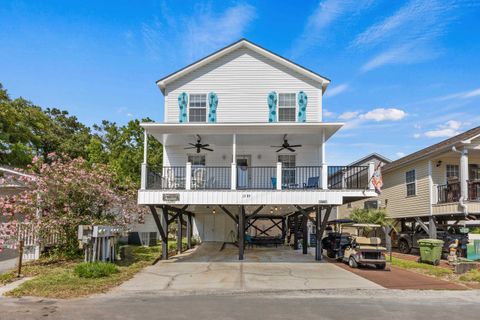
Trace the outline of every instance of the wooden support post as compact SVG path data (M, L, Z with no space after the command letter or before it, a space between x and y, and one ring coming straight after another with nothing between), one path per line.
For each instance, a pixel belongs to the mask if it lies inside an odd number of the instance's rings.
M321 238L326 228L329 218L330 214L332 210L332 207L330 206L325 210L325 214L322 221L320 218L321 222L320 229L318 230L317 237L317 249L319 253L318 259L316 254L316 260L323 260L322 259L322 251L323 249L321 243ZM320 215L320 213L316 213L319 215ZM320 240L320 241L318 240L319 238Z
M307 226L308 218L308 214L307 212L303 212L302 217L302 230L303 234L302 245L302 250L303 254L308 254L308 230Z
M24 245L24 240L22 239L20 240L19 241L19 252L17 270L17 277L20 278L21 276L22 265L23 261Z
M239 260L243 260L244 258L244 253L245 233L245 209L243 205L240 208L238 223L238 238L239 256Z
M294 250L298 250L298 240L299 222L298 215L296 215L293 217L294 227Z
M162 209L161 225L163 230L164 236L162 240L162 259L167 261L168 257L168 210L166 206L163 206Z
M286 233L286 218L284 217L283 216L281 226L282 235L282 239L285 243Z
M186 233L187 241L187 249L191 249L192 245L191 246L192 232L192 216L189 214L188 213L187 220L187 224L186 229L187 235Z
M177 253L182 253L183 249L182 244L182 240L183 236L182 232L183 218L183 214L181 213L179 213L177 219Z
M321 224L321 210L319 206L317 206L316 211L315 228L316 226L316 243L315 260L319 261L322 260L322 249L323 251L321 239L322 235L320 234Z

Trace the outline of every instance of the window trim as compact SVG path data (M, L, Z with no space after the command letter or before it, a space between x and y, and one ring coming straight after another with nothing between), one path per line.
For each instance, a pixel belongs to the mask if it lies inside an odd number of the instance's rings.
M459 178L460 172L460 166L455 164L446 164L445 169L445 180L447 184L448 180L448 168L449 166L456 167L457 169L457 173L458 173L456 177L459 179L460 177Z
M188 122L195 123L207 123L208 121L208 107L209 109L208 100L208 94L202 93L188 93ZM201 110L204 108L200 107L192 107L190 106L191 100L191 96L194 95L205 95L205 121L191 121L190 118L190 110L192 109L196 109Z
M277 112L278 116L277 118L278 122L286 123L297 122L298 118L297 117L298 112L297 93L295 92L279 92L278 95ZM280 109L286 108L287 109L294 108L292 107L281 107L280 104L280 95L285 95L287 94L293 94L294 96L294 105L295 103L294 110L295 108L294 115L294 120L290 121L280 120Z
M413 197L417 195L417 184L416 173L416 169L412 169L405 172L405 181L406 193L406 197ZM407 179L407 174L413 171L413 175L414 179L412 182L408 182ZM409 195L408 192L408 186L413 184L414 186L414 193Z

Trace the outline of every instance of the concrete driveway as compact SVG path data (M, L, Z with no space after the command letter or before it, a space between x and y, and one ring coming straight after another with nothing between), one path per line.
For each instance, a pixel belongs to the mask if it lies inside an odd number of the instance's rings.
M221 251L221 243L205 243L193 251L167 261L161 261L155 265L148 267L121 286L117 290L121 292L142 291L175 292L224 291L262 291L285 290L336 289L381 289L382 287L370 281L327 262L315 262L311 255L304 255L289 248L261 248L247 249L244 262L238 262L238 249L233 246L228 246Z

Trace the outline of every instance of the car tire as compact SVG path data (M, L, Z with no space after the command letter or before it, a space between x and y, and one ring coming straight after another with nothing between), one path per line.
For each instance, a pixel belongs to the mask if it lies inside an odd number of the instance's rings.
M375 265L376 269L381 270L385 270L386 266L386 264L377 264Z
M350 257L348 263L351 268L357 268L358 266L358 265L354 258L352 257Z
M405 254L409 254L411 252L411 248L406 240L400 240L398 244L398 248L401 253Z

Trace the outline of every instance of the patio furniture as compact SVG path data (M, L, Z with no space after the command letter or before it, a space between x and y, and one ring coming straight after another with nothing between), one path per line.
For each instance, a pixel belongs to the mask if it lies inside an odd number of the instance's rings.
M304 188L307 189L311 189L318 188L319 180L319 176L315 176L317 177L309 177L306 184L305 182L304 184Z
M275 177L271 177L272 188L275 189L276 189L277 183L277 178Z

